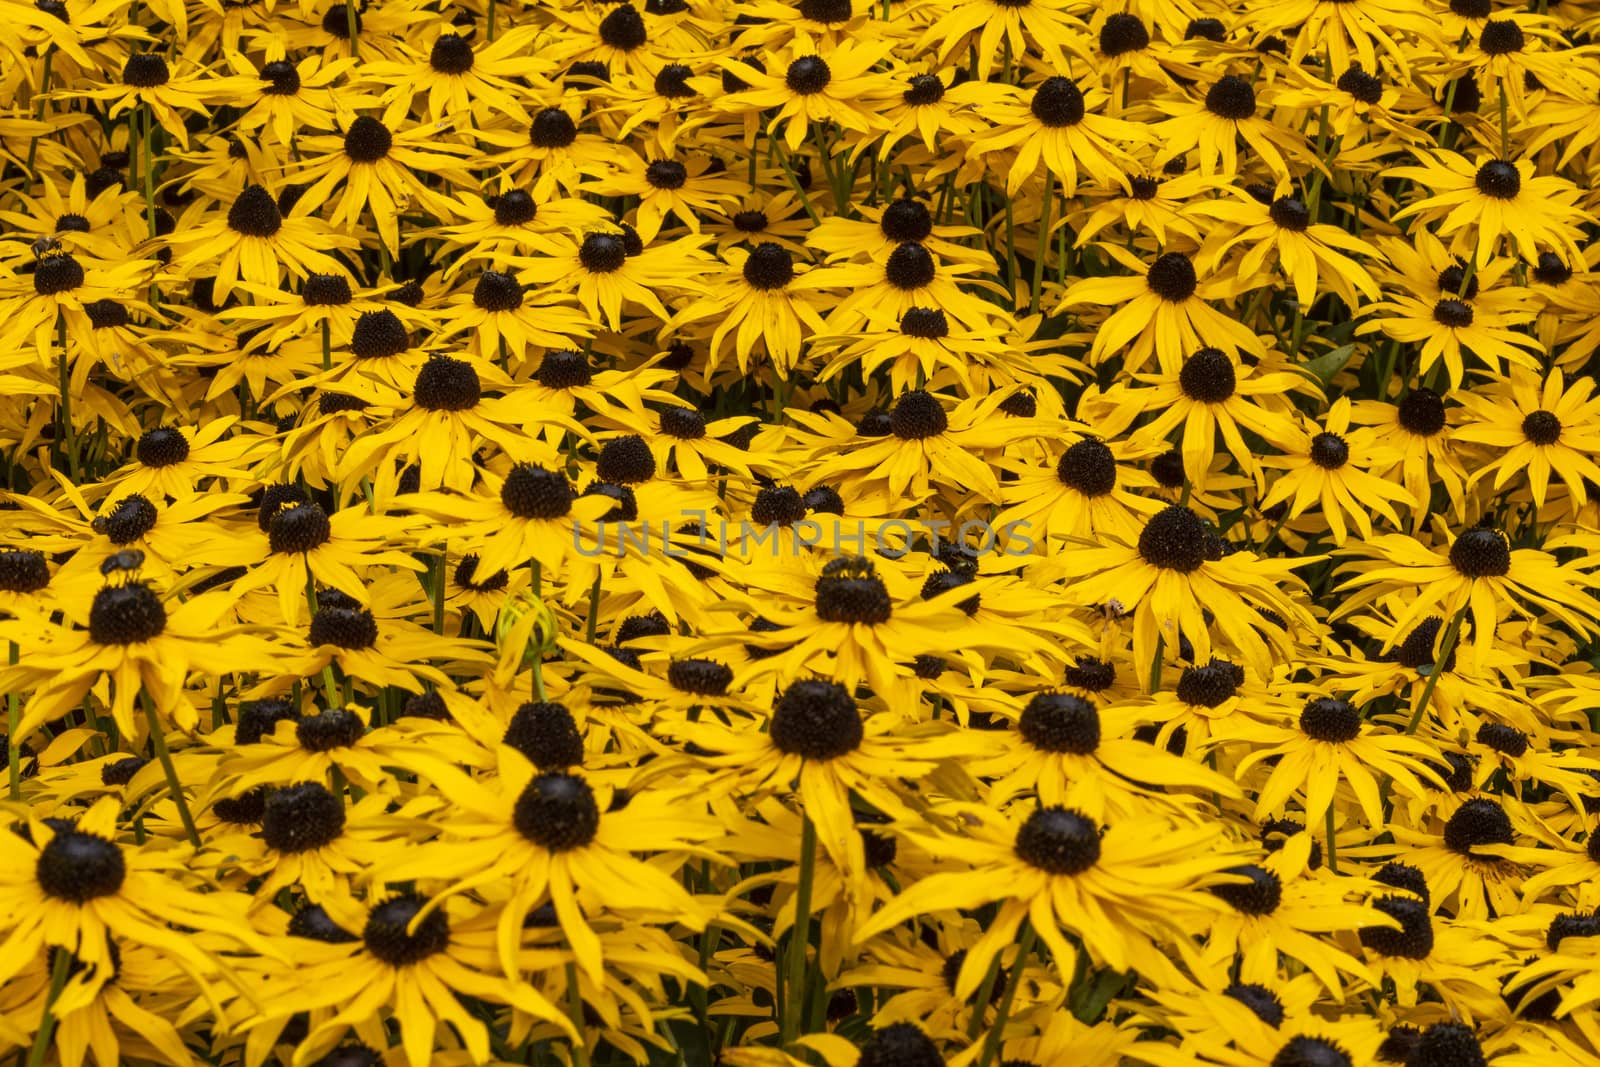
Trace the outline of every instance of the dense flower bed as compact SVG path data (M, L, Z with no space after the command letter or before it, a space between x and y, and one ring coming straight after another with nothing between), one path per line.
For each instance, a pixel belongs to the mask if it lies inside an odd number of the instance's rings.
M1575 1067L1600 1062L1599 407L1592 370L1600 340L1600 7L1592 0L1501 7L1479 0L891 0L338 0L0 0L0 634L8 771L0 830L0 1054L22 1065L684 1064L951 1067Z

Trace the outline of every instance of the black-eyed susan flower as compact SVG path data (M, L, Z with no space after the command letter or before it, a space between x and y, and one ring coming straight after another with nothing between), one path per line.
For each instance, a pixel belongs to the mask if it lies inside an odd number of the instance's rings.
M330 516L322 507L291 486L277 486L265 493L256 517L256 529L243 537L255 550L254 557L232 587L238 594L268 587L276 591L282 623L290 627L300 626L306 610L317 610L308 599L318 585L340 591L360 603L367 603L368 593L362 576L372 567L386 566L413 571L421 567L406 553L385 547L384 535L398 528L396 518L367 515L365 507L343 508Z
M458 813L449 836L383 866L388 880L423 879L439 885L452 897L486 883L509 878L509 893L495 911L495 945L507 977L520 976L516 948L527 913L547 901L555 906L556 917L584 972L599 981L605 960L588 916L613 913L647 916L669 913L676 922L701 926L705 921L695 903L671 877L631 853L693 848L716 832L715 821L694 815L689 805L665 792L653 791L634 796L622 809L603 810L594 789L582 775L560 771L539 772L517 751L501 748L497 775L488 782L475 782L447 764L414 759L418 772L447 785Z
M477 478L476 451L489 442L519 463L550 456L519 425L526 416L514 405L484 396L486 390L508 387L511 379L491 363L476 359L462 359L433 352L417 372L408 402L394 398L378 399L392 412L385 425L375 428L351 444L335 474L348 485L380 468L401 464L418 468L418 489L429 492L443 488L455 492L469 492ZM563 422L575 434L581 435L582 427L554 417L549 422Z
M227 852L215 858L227 874L259 882L254 893L259 904L270 900L283 888L298 887L310 899L335 907L338 900L355 901L351 883L392 850L385 843L398 837L396 827L405 825L401 820L383 818L387 802L381 793L369 795L346 810L345 802L320 781L288 783L265 793L259 825L243 840L218 834L215 844Z
M1388 471L1374 466L1373 473L1391 478L1396 469L1401 473L1401 483L1419 506L1412 510L1412 530L1418 530L1432 512L1435 485L1444 488L1445 502L1459 518L1465 498L1466 471L1460 449L1453 442L1449 422L1460 417L1439 393L1425 387L1408 390L1394 402L1358 400L1351 407L1351 423L1375 428L1374 444L1399 453L1399 460Z
M1371 317L1356 328L1362 334L1379 330L1398 342L1422 345L1419 366L1426 372L1442 361L1452 389L1463 383L1467 354L1499 373L1505 365L1536 368L1538 340L1512 328L1532 318L1514 290L1498 294L1482 289L1478 279L1459 266L1441 271L1437 280L1421 291L1392 291L1386 298L1368 306ZM1506 271L1504 267L1485 279L1491 281Z
M457 998L462 995L516 1007L570 1035L574 1032L568 1017L527 984L513 982L493 972L493 927L482 920L482 912L463 901L433 902L414 893L400 893L375 900L359 925L359 934L330 938L303 965L309 986L272 993L265 1008L267 1014L309 1011L324 1007L338 1009L307 1034L302 1047L332 1054L350 1028L369 1036L387 1006L401 1034L403 1057L410 1067L421 1067L432 1062L436 1029L447 1021L466 1045L472 1061L488 1060L489 1030ZM365 1045L351 1046L360 1054Z
M1236 268L1242 278L1255 278L1274 265L1289 278L1299 305L1308 308L1322 291L1335 291L1352 309L1359 303L1358 293L1375 300L1380 290L1370 271L1353 256L1374 258L1379 254L1373 246L1330 224L1315 223L1304 199L1290 194L1259 199L1249 191L1240 191L1234 200L1220 199L1193 205L1191 213L1230 224L1232 230L1209 239L1200 256L1209 269L1230 255L1230 251L1245 246Z
M1527 262L1536 262L1541 249L1554 249L1573 259L1582 255L1575 240L1576 226L1590 218L1578 205L1578 190L1568 181L1557 176L1536 174L1533 161L1480 156L1476 164L1456 152L1418 153L1418 166L1393 168L1392 174L1417 180L1430 193L1395 214L1396 220L1414 216L1437 225L1440 238L1449 238L1451 253L1470 259L1480 268L1488 263L1500 249L1502 238Z
M273 136L281 147L292 146L301 130L324 132L334 129L336 110L333 87L355 65L350 57L328 59L312 54L294 61L285 58L268 61L253 70L236 68L236 73L242 77L255 74L257 96L239 118L240 132L262 131Z
M958 997L976 990L996 953L1015 941L1024 921L1058 959L1078 959L1078 950L1065 936L1072 933L1092 960L1120 971L1133 967L1164 970L1157 944L1172 936L1175 923L1215 909L1206 887L1226 881L1222 873L1233 861L1226 849L1213 848L1216 828L1204 825L1183 827L1152 818L1132 819L1104 827L1077 811L1059 806L1043 806L1024 813L1004 814L984 809L966 811L962 836L905 832L950 868L920 880L871 917L856 933L859 941L906 919L939 910L999 904L999 910L982 937L968 951L955 984ZM1120 925L1100 918L1112 908L1125 919Z
M1226 73L1205 87L1198 99L1159 101L1156 106L1170 116L1153 130L1162 146L1155 160L1157 166L1193 150L1197 153L1201 173L1235 174L1240 170L1237 144L1241 139L1258 156L1275 178L1286 179L1292 175L1289 158L1302 165L1309 154L1306 141L1295 129L1281 127L1262 116L1263 102L1256 86L1239 74ZM1267 98L1266 107L1271 107L1271 88L1263 83Z
M1176 373L1146 374L1135 376L1149 388L1121 384L1086 400L1085 407L1105 433L1120 434L1147 413L1156 417L1138 426L1135 438L1165 443L1178 434L1183 474L1198 491L1206 489L1218 438L1243 473L1263 481L1259 457L1243 436L1246 431L1282 449L1289 449L1300 435L1281 399L1288 391L1310 388L1303 376L1269 368L1268 364L1241 362L1220 349L1207 346L1186 355Z
M182 693L189 671L195 668L216 675L262 668L281 662L282 650L243 628L218 625L229 607L227 594L216 591L171 606L149 585L136 579L103 586L87 605L74 605L68 615L84 627L54 629L30 642L28 659L5 668L6 686L32 691L12 736L24 737L79 703L92 687L111 682L109 711L124 737L145 737L146 727L135 719L134 706L144 697L151 720L169 719L187 733L197 727L198 712Z
M875 692L886 694L899 690L898 681L911 676L910 664L917 656L985 642L984 636L968 623L956 603L983 589L958 586L925 600L916 594L910 578L886 562L882 570L869 558L845 555L826 561L805 560L780 570L753 564L749 580L752 588L782 599L753 598L750 607L777 627L758 633L742 629L707 636L708 649L736 641L775 651L756 660L745 669L753 677L775 672L785 681L799 677L808 669L851 687L867 679Z
M438 124L421 124L403 128L404 102L398 109L393 102L377 117L363 113L347 120L341 134L307 137L301 142L307 158L293 174L308 186L289 215L309 215L312 208L332 202L327 221L334 226L349 226L369 217L392 255L399 251L399 213L403 205L415 199L437 215L448 218L451 214L450 202L423 182L422 174L435 175L457 183L469 182L459 167L459 152L454 145L437 140Z
M1350 428L1351 406L1348 398L1341 398L1332 405L1321 430L1315 434L1303 433L1286 456L1265 458L1264 466L1281 469L1261 503L1263 510L1284 502L1288 506L1287 517L1293 519L1314 504L1319 505L1335 544L1343 544L1347 536L1347 517L1363 538L1371 539L1373 530L1369 512L1385 518L1396 529L1402 524L1392 505L1418 506L1405 490L1374 475L1371 469L1392 467L1400 457L1382 451L1370 430Z
M812 283L847 290L827 318L830 331L852 330L865 323L900 320L914 308L934 308L974 330L991 330L996 308L973 292L962 290L959 283L983 268L968 257L948 261L935 255L930 246L919 240L901 241L883 256L868 263L843 262L814 271Z
M338 274L341 266L327 252L354 247L355 242L316 217L283 212L272 194L260 184L250 184L237 194L225 214L198 203L167 242L182 252L176 261L181 269L215 268L215 298L225 300L239 280L276 288L287 275L303 280L312 274Z
M300 665L301 675L314 676L335 665L343 676L374 686L396 686L409 692L424 691L424 681L439 685L448 684L448 676L430 661L485 663L489 658L479 643L441 636L412 621L415 603L423 598L410 575L388 574L369 585L370 607L334 588L317 591L317 606L303 635L305 653ZM269 695L286 687L289 679L283 676L262 691Z
M1347 701L1324 696L1311 699L1300 711L1296 728L1256 723L1243 728L1252 742L1262 743L1236 765L1234 775L1243 779L1257 762L1271 761L1270 770L1256 792L1255 819L1278 814L1290 796L1303 795L1302 810L1309 825L1316 825L1330 810L1341 785L1347 786L1354 795L1369 826L1383 825L1384 817L1378 784L1380 776L1402 790L1416 796L1424 791L1423 779L1433 775L1424 762L1433 752L1432 745L1401 733L1368 729L1361 709Z
M888 500L925 500L936 492L938 486L958 484L994 503L999 501L999 485L993 470L978 456L981 449L992 448L1014 437L1016 430L996 416L1005 395L998 392L957 402L949 413L938 395L919 389L902 394L873 433L857 432L864 440L851 449L830 450L819 456L809 472L812 480L855 483L861 490Z
M53 176L41 182L36 192L28 192L13 209L0 211L0 219L30 240L48 238L59 244L63 250L92 261L107 262L122 258L130 247L144 236L145 226L142 216L142 203L127 190L108 186L92 196L88 193L85 175L78 173L65 182L58 182Z
M135 443L125 465L108 475L107 484L110 492L184 498L217 482L241 476L249 459L263 449L263 442L237 431L236 418L225 416L209 420L202 428L164 425L145 430Z
M967 394L981 393L985 377L993 385L1014 383L1034 367L1032 360L986 330L974 330L958 322L954 324L942 310L932 307L914 307L903 313L898 324L879 323L865 324L846 334L823 334L810 338L812 352L834 352L818 374L818 381L827 381L849 368L858 367L870 374L887 364L891 390L899 394L925 386L937 392L957 382ZM1064 360L1056 365L1061 378L1073 376L1071 365Z
M533 197L535 205L555 199L558 190L570 196L576 205L579 186L585 178L599 176L607 172L610 159L611 144L606 138L581 128L579 119L584 117L571 101L555 101L535 109L531 115L521 111L514 113L510 128L498 123L475 131L482 140L503 149L497 158L506 165L501 173L510 182Z
M1345 550L1358 559L1347 565L1351 576L1340 587L1350 592L1342 610L1354 610L1393 590L1395 581L1402 582L1409 596L1396 613L1397 633L1409 632L1409 627L1432 613L1450 618L1470 607L1475 622L1474 643L1480 654L1489 650L1504 609L1515 610L1521 605L1551 614L1583 633L1600 617L1600 605L1586 590L1591 584L1584 571L1539 548L1513 548L1503 531L1481 524L1462 531L1443 553L1402 534L1385 534L1364 543L1353 543Z
M632 215L642 241L651 242L664 226L683 225L691 231L700 230L700 217L733 204L744 186L742 182L711 169L712 158L702 155L688 155L681 159L666 157L651 159L635 157L614 161L612 173L583 185L581 189L608 196L637 198L639 204Z
M665 320L670 316L662 302L662 295L698 291L703 287L699 279L705 264L701 237L691 234L668 243L645 248L632 230L592 227L562 244L559 255L524 261L520 268L532 283L548 285L555 292L572 293L587 314L614 329L622 324L624 305L640 305Z
M65 318L69 328L81 331L91 324L88 307L102 299L126 299L150 278L154 261L125 258L102 267L91 262L87 266L70 253L54 249L36 260L31 275L0 277L0 304L6 324L0 331L0 342L13 351L23 343L32 343L37 353L50 353L58 319Z
M1215 656L1208 660L1183 666L1174 684L1151 694L1138 710L1139 718L1149 721L1155 730L1143 734L1144 739L1169 750L1181 752L1207 750L1227 745L1235 733L1248 729L1254 720L1274 718L1291 710L1286 699L1252 672L1227 659Z
M1169 243L1169 234L1186 238L1197 248L1202 242L1198 222L1189 218L1188 207L1202 192L1223 184L1220 178L1193 172L1170 174L1158 170L1152 174L1130 173L1124 182L1105 189L1084 188L1085 199L1090 201L1081 209L1070 213L1066 221L1076 229L1075 245L1080 247L1089 243L1109 227L1115 226L1128 233L1150 233L1162 246Z
M1072 551L1052 558L1052 566L1072 581L1072 596L1083 603L1099 605L1114 600L1134 611L1134 658L1141 667L1156 662L1158 646L1176 649L1181 636L1191 642L1197 662L1211 659L1213 625L1262 677L1270 676L1271 646L1283 647L1287 634L1257 609L1268 611L1280 619L1307 622L1305 612L1278 588L1304 560L1272 560L1244 550L1223 554L1221 544L1192 510L1173 504L1148 517L1135 543ZM1208 624L1201 606L1215 618Z
M1493 489L1498 492L1519 473L1525 477L1536 506L1542 508L1552 479L1559 479L1580 506L1587 500L1588 487L1600 483L1600 469L1591 458L1600 447L1600 427L1596 423L1600 400L1591 399L1593 381L1582 377L1569 384L1561 370L1552 371L1541 383L1536 376L1519 367L1510 368L1510 377L1493 392L1468 391L1461 397L1470 419L1451 434L1458 440L1504 451L1473 472L1472 480L1495 474Z
M1104 441L1086 435L1062 448L1052 469L1017 468L1013 479L1000 492L1007 507L994 517L994 526L1003 530L1020 526L1028 537L1048 549L1052 540L1094 541L1099 536L1130 542L1136 539L1146 517L1161 508L1160 502L1137 492L1152 487L1153 479L1120 459Z
M730 335L739 372L747 374L757 353L765 355L780 377L788 377L797 366L808 336L824 332L823 312L834 302L824 288L828 283L826 273L796 262L793 252L774 241L762 241L749 249L730 248L725 252L726 270L711 278L705 295L689 303L672 319L672 328L691 337L704 335L704 319L716 320L710 335L708 370L715 371Z
M220 102L240 92L247 83L242 78L212 74L180 55L171 62L158 51L140 51L128 52L122 65L120 84L69 90L72 94L107 103L109 116L114 118L137 108L144 108L173 140L186 147L189 140L184 114L209 115L208 105ZM147 129L144 134L149 144Z
M1013 195L1043 166L1048 175L1060 182L1063 193L1071 198L1077 191L1080 170L1104 188L1126 183L1125 173L1132 160L1122 145L1146 142L1153 138L1144 126L1099 114L1105 98L1094 88L1086 95L1072 79L1055 74L1041 82L1029 95L1019 88L997 102L986 100L984 110L992 117L993 129L973 138L969 154L1014 153L1006 177L1006 193Z
M702 761L718 771L704 789L787 793L792 789L807 818L816 824L817 840L843 875L845 894L860 903L861 875L867 868L864 841L851 816L851 796L855 796L880 813L899 818L908 817L911 809L891 784L897 778L913 778L931 771L937 759L970 752L970 743L958 732L935 730L891 736L892 711L865 716L848 690L835 682L802 678L786 686L775 699L765 733L748 731L736 733L712 724L684 723L666 729L712 753Z
M975 4L955 6L939 11L918 42L919 49L936 44L935 58L941 63L964 48L973 49L976 76L984 80L1000 63L1002 44L1008 57L1021 57L1035 47L1058 69L1066 66L1068 50L1088 61L1089 56L1083 32L1070 14L1068 6L1048 0L1030 0L1026 3L1007 3L1000 0L983 0Z
M1524 875L1522 864L1539 856L1539 850L1518 843L1517 822L1526 817L1522 806L1515 801L1476 796L1460 800L1440 813L1440 821L1417 829L1396 825L1392 830L1397 844L1405 848L1405 862L1420 871L1433 900L1460 919L1478 920L1517 909L1520 904L1516 890Z
M479 196L462 195L455 202L453 215L466 221L437 228L434 232L445 245L458 252L447 268L447 278L470 264L480 263L491 269L512 257L535 252L558 255L563 244L554 236L570 230L604 226L612 217L603 207L574 197L537 200L528 189L501 187L500 191Z
M1475 933L1470 922L1463 922L1438 909L1422 871L1405 863L1389 862L1374 870L1372 879L1387 888L1372 900L1372 906L1390 921L1339 935L1344 944L1359 943L1361 957L1377 982L1392 982L1398 1003L1411 1008L1425 997L1435 996L1456 1011L1490 1014L1501 997L1500 978L1506 967L1505 947Z
M449 324L440 334L441 341L466 332L472 353L486 360L524 362L529 346L568 351L572 345L583 343L593 335L593 320L571 306L571 297L530 294L514 272L489 268L449 298Z
M433 37L426 49L418 47L414 53L399 60L379 60L361 65L359 78L384 93L379 99L386 104L392 99L405 99L422 120L437 122L466 113L482 124L496 116L515 112L519 107L513 79L535 73L547 73L555 66L547 59L531 65L525 52L538 34L534 26L524 24L485 42L447 29Z
M1174 373L1186 356L1207 346L1262 356L1266 350L1254 332L1237 320L1208 305L1207 298L1232 296L1238 283L1222 277L1201 283L1191 257L1181 252L1165 252L1147 264L1112 245L1105 249L1133 273L1133 277L1090 277L1077 280L1064 292L1058 311L1088 304L1116 308L1099 326L1089 355L1094 364L1132 344L1123 364L1130 373L1144 369L1153 354L1165 373Z
M486 472L482 486L484 496L432 493L407 499L407 507L427 515L452 519L452 533L471 538L476 546L480 566L487 573L509 569L533 560L547 576L559 574L563 563L581 544L578 523L597 520L611 510L614 502L596 495L580 495L560 466L553 461L550 467L529 462L515 465L500 478Z
M716 100L716 109L734 113L775 111L767 132L782 131L782 140L791 153L797 151L813 125L829 122L859 136L874 131L880 122L869 108L875 97L888 94L890 84L885 76L875 73L872 69L888 50L888 44L876 41L843 41L830 48L820 49L809 38L798 36L789 46L765 59L763 70L736 59L722 59L719 64L747 87Z
M390 728L369 729L369 713L357 705L328 705L312 714L298 715L296 706L280 700L258 701L249 734L254 742L238 745L218 763L218 779L231 799L250 796L255 789L313 781L329 783L331 789L342 789L341 780L372 793L382 793L398 762L419 751L474 766L478 761L478 744L464 733L413 736Z
M1007 749L967 760L968 771L993 782L989 799L1000 805L1031 791L1042 804L1070 807L1103 824L1157 814L1168 817L1193 818L1186 802L1193 797L1178 790L1193 789L1221 796L1239 795L1236 785L1216 772L1133 738L1140 710L1123 706L1098 707L1093 700L1065 691L1041 691L1030 697L1015 720L1015 739L1006 736Z
M14 859L0 870L0 893L6 901L6 943L12 947L0 969L8 978L51 948L107 975L116 967L116 939L143 945L191 977L203 992L211 989L225 965L214 947L178 933L172 925L220 935L234 945L270 955L278 955L227 899L197 892L182 883L182 860L160 849L123 844L117 825L118 801L107 796L73 820L29 820L23 827L27 836L5 830L6 847Z

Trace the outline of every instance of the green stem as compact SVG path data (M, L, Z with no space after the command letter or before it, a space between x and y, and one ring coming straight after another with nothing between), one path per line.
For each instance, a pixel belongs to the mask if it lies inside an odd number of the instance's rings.
M813 224L820 224L821 218L811 203L806 190L802 187L787 155L783 148L777 141L770 141L780 166L787 180L801 198L802 205Z
M720 928L713 922L708 924L699 940L697 966L702 975L707 975L709 962L716 945L720 940ZM691 984L689 988L691 1004L701 1028L709 1033L709 992L710 980L708 976L707 985Z
M602 572L598 568L591 588L586 630L588 644L593 645L595 641L598 619L598 611L601 595Z
M1325 811L1325 825L1328 868L1333 874L1338 874L1337 849L1334 822L1334 807L1331 802Z
M788 991L780 1028L780 1048L788 1048L799 1034L799 1024L804 1015L805 992L811 904L817 843L815 826L809 817L803 817L799 864L799 877L795 900L795 913L788 944L786 962Z
M1408 736L1415 734L1421 719L1448 661L1455 648L1467 609L1467 603L1464 603L1451 620L1445 633L1439 652L1426 681L1405 732Z
M543 653L541 641L541 649L536 655L532 668L535 697L541 703L547 702L547 697L542 675ZM532 577L531 592L537 598L542 596L542 566L539 560L533 558L530 562Z
M35 100L34 121L43 121L46 107L45 95L48 93L51 80L54 48L47 48L43 58L43 67L40 88ZM33 190L34 168L39 138L36 136L31 139L26 164L26 191L30 198Z
M1468 259L1463 269L1463 274L1457 295L1459 299L1465 300L1469 288L1472 283L1476 270L1476 247Z
M166 743L163 727L159 719L155 705L149 694L141 691L140 700L145 712L153 748L166 776L170 795L177 809L180 821L191 844L197 849L201 846L201 840L188 807L176 769Z
M1002 961L1000 953L997 952L991 962L985 977L971 1002L973 1006L966 1033L969 1045L976 1042L981 1031L986 1010L991 1001L995 984L998 979Z
M1007 250L1006 277L1010 300L1014 302L1016 284L1019 272L1016 251L1014 210L1012 197L1006 196L1004 200L1004 217L1006 230Z
M154 143L154 131L155 122L153 111L147 103L141 103L137 111L143 113L143 189L146 208L149 235L153 240L157 235L157 222L154 203L154 172L155 166Z
M579 1036L579 1041L572 1047L573 1060L577 1067L589 1067L590 1056L586 1041L582 998L575 964L569 961L565 966L567 985L567 1002L569 1017Z
M434 632L442 636L444 632L445 607L447 574L447 555L442 552L437 557L435 565L436 569L432 591Z
M1065 224L1060 227L1060 233L1058 249L1058 262L1056 270L1056 280L1058 285L1064 286L1066 277L1068 273L1068 262L1070 250L1069 244L1071 227Z
M1453 107L1459 79L1453 79L1447 87L1443 108L1443 115L1445 123L1440 139L1440 147L1447 149L1452 148L1455 137L1455 123L1451 116L1454 114Z
M351 56L352 59L359 59L358 32L358 19L355 0L345 0L346 25Z
M1022 972L1034 945L1036 935L1031 925L1026 924L1016 957L994 1023L988 1034L977 1067L989 1067L999 1052L1003 1039L1003 1035L1018 988L1021 984Z
M785 409L787 405L787 397L788 391L786 379L779 375L773 384L775 408L772 420L775 424L782 422Z
M39 1028L27 1058L27 1067L41 1067L53 1040L56 1021L52 1008L66 982L71 955L65 947L57 947L55 958L51 966L51 978L45 1006Z
M1263 554L1278 536L1289 517L1289 508L1287 502L1283 505L1284 510L1257 550L1257 554Z
M20 775L20 741L17 734L20 723L20 695L14 688L7 692L8 726L7 740L8 754L10 798L15 801L21 799ZM15 666L19 661L19 648L15 642L9 642L8 664Z
M1032 278L1029 309L1030 314L1038 313L1040 307L1042 284L1049 245L1050 225L1054 191L1054 175L1047 169L1045 179L1045 185L1041 208L1040 226Z
M953 218L954 209L953 204L954 180L954 173L953 171L945 177L939 196L939 205L935 215L944 225L948 225Z
M57 325L58 373L59 402L58 407L58 444L74 483L79 479L78 460L71 404L71 367L68 354L65 316L58 313Z
M329 321L325 318L321 324L322 356L322 363L324 371L332 369L331 344L331 331Z
M1503 160L1509 160L1508 100L1502 79L1499 88L1500 93L1499 106L1501 151L1499 156Z
M338 686L331 663L324 667L322 672L328 707L330 710L339 706ZM318 609L318 600L314 575L307 560L306 567L306 597L309 608L313 619Z

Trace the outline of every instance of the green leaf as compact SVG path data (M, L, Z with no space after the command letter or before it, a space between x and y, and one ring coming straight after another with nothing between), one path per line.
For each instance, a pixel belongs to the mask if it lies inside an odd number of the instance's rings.
M1303 371L1319 380L1323 385L1327 385L1348 363L1356 347L1354 343L1347 343L1301 365Z
M1080 982L1075 985L1069 997L1069 1005L1074 1016L1083 1024L1092 1025L1102 1018L1109 1003L1126 986L1128 976L1109 969L1105 969L1098 972L1092 981L1087 984Z

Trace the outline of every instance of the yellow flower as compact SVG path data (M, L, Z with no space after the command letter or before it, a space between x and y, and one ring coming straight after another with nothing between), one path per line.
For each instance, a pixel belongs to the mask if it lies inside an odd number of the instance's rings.
M448 791L454 812L447 835L382 864L381 877L387 881L423 880L444 887L420 914L442 914L439 905L477 887L497 883L508 891L494 910L495 943L505 975L515 981L523 972L517 961L518 937L529 911L549 900L582 970L597 983L603 977L604 952L587 916L608 913L642 917L662 916L691 927L703 926L707 917L677 882L658 868L631 855L635 851L668 852L693 848L717 833L716 821L695 815L689 806L669 793L649 790L631 796L625 808L608 810L609 794L598 794L581 775L556 771L538 772L518 751L501 747L497 774L489 781L475 781L447 763L416 757L407 762Z
M882 122L869 108L876 99L892 91L886 77L871 70L889 50L888 42L843 41L822 51L806 36L797 34L795 40L782 50L765 58L763 70L737 60L722 59L720 65L748 87L719 98L713 104L718 110L736 114L776 110L766 129L770 135L782 128L783 140L791 153L797 151L812 125L830 122L859 136L876 132Z
M1469 258L1480 269L1499 252L1502 237L1508 239L1525 261L1536 262L1542 246L1559 248L1571 261L1582 257L1577 241L1578 225L1594 218L1577 206L1581 192L1568 180L1552 175L1536 175L1533 161L1483 158L1476 167L1464 156L1450 151L1418 153L1418 166L1394 167L1387 173L1419 183L1419 188L1431 192L1393 215L1396 221L1414 216L1438 226L1439 236L1450 238L1451 252Z
M1533 374L1519 367L1512 367L1509 378L1493 390L1463 392L1462 403L1473 420L1453 430L1454 439L1503 450L1501 454L1475 470L1468 484L1495 473L1494 490L1499 491L1520 472L1526 477L1536 506L1543 507L1551 476L1559 478L1580 507L1589 499L1586 485L1600 484L1600 470L1591 457L1600 451L1600 399L1592 398L1593 381L1586 377L1576 379L1568 389L1564 373L1552 370L1541 384Z
M1372 473L1374 468L1392 467L1399 457L1375 444L1371 430L1350 430L1351 403L1343 396L1331 406L1322 430L1314 435L1302 432L1289 455L1264 458L1264 466L1282 468L1260 506L1264 511L1281 503L1287 506L1286 518L1293 520L1314 504L1319 504L1333 542L1342 545L1347 538L1346 516L1363 538L1372 538L1373 526L1369 511L1387 519L1396 528L1402 524L1392 505L1399 502L1409 507L1419 506L1402 487L1393 485Z
M116 967L116 939L147 947L190 977L215 1009L218 1000L212 990L218 979L235 981L224 954L206 940L177 932L172 926L219 935L232 945L275 957L280 953L249 926L235 898L198 892L182 883L183 859L153 846L129 846L119 841L116 798L106 797L74 820L28 820L21 834L8 830L2 834L10 859L0 870L0 899L3 903L4 958L0 965L0 977L9 978L48 950L67 955L106 978Z

